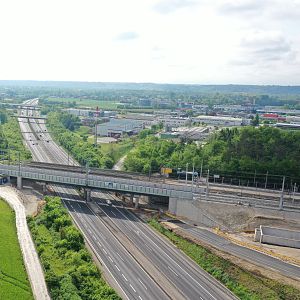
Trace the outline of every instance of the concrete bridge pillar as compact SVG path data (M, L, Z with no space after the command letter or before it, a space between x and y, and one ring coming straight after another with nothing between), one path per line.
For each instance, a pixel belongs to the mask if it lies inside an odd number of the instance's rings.
M47 190L47 186L46 183L42 183L42 190L43 194L46 194Z
M177 212L177 204L178 198L175 198L169 197L169 202L168 211L173 214L176 214Z
M131 206L133 206L134 196L134 194L131 194L130 197L130 202Z
M23 185L22 187L22 177L21 176L17 176L17 189L22 189Z
M86 202L90 202L91 200L91 189L89 188L85 188L84 190L84 194Z
M138 209L139 203L139 201L140 197L136 197L135 200L135 208Z

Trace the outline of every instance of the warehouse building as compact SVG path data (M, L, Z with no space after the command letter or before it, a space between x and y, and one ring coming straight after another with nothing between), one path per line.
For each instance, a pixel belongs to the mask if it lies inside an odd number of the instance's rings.
M200 115L200 116L193 118L193 122L203 124L205 124L217 126L235 126L248 125L250 124L250 120L246 119L229 117L225 116L214 116Z
M131 135L139 133L143 128L144 130L144 122L140 120L124 119L110 119L110 121L109 122L97 125L97 135L102 136L116 137L120 137L124 135L125 134Z

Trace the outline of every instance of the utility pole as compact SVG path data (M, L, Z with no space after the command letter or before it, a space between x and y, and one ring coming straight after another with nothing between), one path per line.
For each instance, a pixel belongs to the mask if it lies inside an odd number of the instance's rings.
M95 116L95 131L94 144L96 148L97 144L97 122L98 124L97 120L98 122L99 109L97 105Z
M189 163L187 163L186 166L186 184L187 186L188 177L188 173L187 175L188 171L188 167Z
M283 176L282 189L281 195L280 198L279 209L283 209L283 204L284 190L285 180L285 176Z
M292 203L294 206L295 195L296 187L296 183L295 181L293 191Z
M208 168L207 177L206 192L206 199L208 199L209 193L209 170Z
M268 176L268 172L267 170L265 181L265 190L267 187L267 182Z
M192 191L193 193L194 181L194 164L193 162L192 176Z
M202 159L200 173L200 181L202 177L203 163L203 159Z

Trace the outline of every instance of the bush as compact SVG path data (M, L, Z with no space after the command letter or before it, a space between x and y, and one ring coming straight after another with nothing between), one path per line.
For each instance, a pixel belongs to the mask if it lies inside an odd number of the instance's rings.
M46 204L42 212L36 218L28 218L28 224L35 242L46 276L46 282L50 291L52 299L63 300L77 300L79 299L92 300L102 299L119 300L120 298L103 280L100 273L97 268L93 263L90 255L85 248L83 236L78 229L74 226L66 210L58 197L45 197Z

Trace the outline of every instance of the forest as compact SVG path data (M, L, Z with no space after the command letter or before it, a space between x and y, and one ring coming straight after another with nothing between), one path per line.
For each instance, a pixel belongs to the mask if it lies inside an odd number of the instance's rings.
M87 165L91 167L97 167L112 168L114 162L112 157L103 154L99 145L95 146L78 135L74 131L79 125L79 120L78 118L62 112L52 112L48 114L47 124L53 135L55 139L61 145L82 165Z
M1 156L0 157L2 161L18 162L18 160L22 161L30 159L31 155L28 149L24 146L21 133L18 124L17 119L10 115L4 110L1 110L0 113L0 152Z
M281 182L284 174L290 181L300 183L300 132L294 131L286 131L270 127L245 127L240 129L223 129L213 136L207 144L202 147L198 147L194 142L183 143L176 143L172 141L162 140L156 137L147 135L139 141L135 149L129 153L124 165L127 170L147 173L152 172L159 172L161 166L169 167L176 169L181 168L185 170L188 163L191 172L193 164L196 171L200 172L202 164L203 174L209 169L211 175L216 174L226 177L240 178L247 180L256 176L254 180L264 182L267 173L269 177L269 184Z

